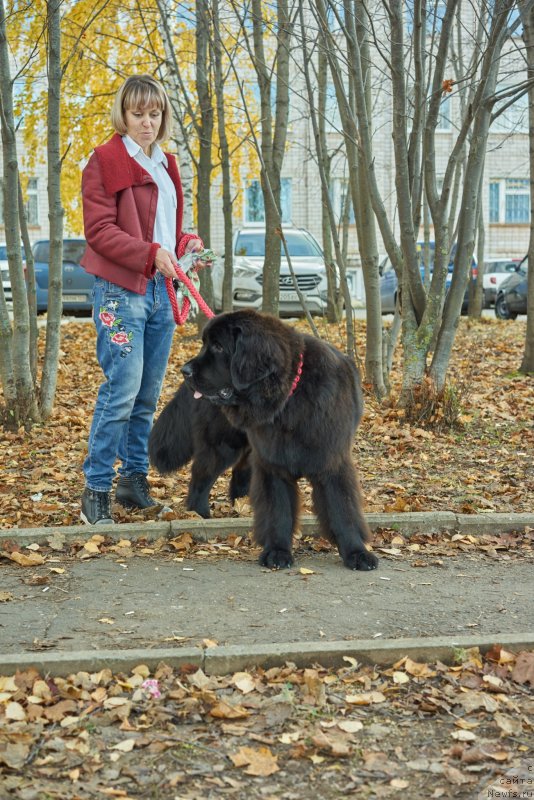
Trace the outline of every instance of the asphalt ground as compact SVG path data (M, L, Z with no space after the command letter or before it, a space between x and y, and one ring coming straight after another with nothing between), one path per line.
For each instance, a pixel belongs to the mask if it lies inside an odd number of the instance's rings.
M216 675L257 666L270 667L290 661L302 666L318 663L328 666L340 665L346 656L385 665L405 655L421 660L451 660L458 649L479 646L483 651L498 643L510 650L534 649L534 597L532 571L534 556L531 549L520 555L468 546L463 550L451 547L451 536L473 543L479 538L513 532L519 537L534 528L534 514L461 515L431 512L425 513L367 515L371 528L397 531L409 541L411 536L428 536L433 547L375 547L380 563L378 571L354 573L344 568L335 550L318 551L301 541L293 569L271 572L258 566L254 548L236 548L230 543L250 533L250 519L190 520L107 526L0 530L0 552L17 546L23 554L45 552L44 563L23 567L7 558L1 559L0 608L0 675L30 666L56 674L103 668L124 669L142 663L195 664ZM187 533L201 545L187 553L160 545ZM83 547L96 534L112 544L93 553ZM301 528L304 535L315 533L314 518L304 518ZM51 536L61 535L64 547L52 551L47 543Z

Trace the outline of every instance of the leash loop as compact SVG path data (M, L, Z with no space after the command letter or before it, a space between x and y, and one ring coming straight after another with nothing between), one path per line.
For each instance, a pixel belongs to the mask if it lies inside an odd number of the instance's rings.
M196 272L198 268L192 266L193 260L200 260L204 262L212 261L214 257L213 251L205 250L200 253L191 253L179 260L178 265L175 269L176 273L176 278L165 278L165 284L173 312L174 319L177 325L183 325L186 321L192 305L190 295L207 318L211 318L215 316L214 312L210 308L200 294L193 281L187 273ZM177 296L175 283L180 282L186 287L187 293L183 298L182 304L180 308ZM191 263L186 273L180 265L187 259Z

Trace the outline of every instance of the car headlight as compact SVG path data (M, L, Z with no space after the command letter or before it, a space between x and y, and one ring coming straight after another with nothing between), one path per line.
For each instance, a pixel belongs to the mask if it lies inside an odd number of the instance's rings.
M234 266L234 277L253 277L257 275L259 271L257 268L245 265Z

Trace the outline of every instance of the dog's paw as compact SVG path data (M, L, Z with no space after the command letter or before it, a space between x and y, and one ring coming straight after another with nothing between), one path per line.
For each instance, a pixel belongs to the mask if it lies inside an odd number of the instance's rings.
M376 569L378 566L378 559L374 554L368 551L356 552L350 554L345 560L345 564L349 569L365 571Z
M205 519L209 519L211 517L210 508L208 503L195 502L193 503L188 503L186 508L190 511L194 511L200 516Z
M260 565L272 569L281 569L290 568L293 564L293 558L290 552L284 549L265 549L260 556L259 561Z

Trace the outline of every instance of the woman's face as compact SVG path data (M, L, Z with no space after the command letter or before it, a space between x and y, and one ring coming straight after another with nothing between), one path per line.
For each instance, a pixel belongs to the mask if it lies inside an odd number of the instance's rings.
M127 133L133 141L140 145L144 152L150 156L152 145L156 142L158 133L162 122L162 110L156 106L150 106L143 109L129 109L125 111L124 117Z

